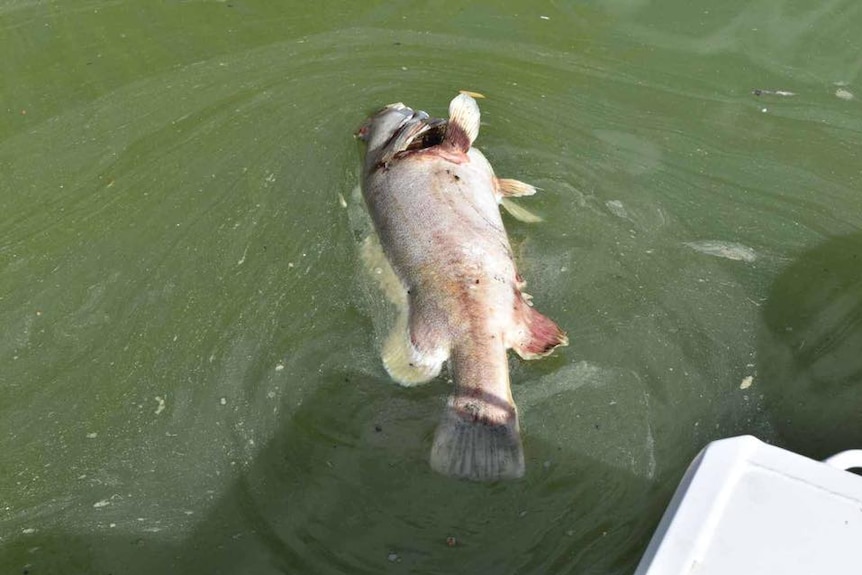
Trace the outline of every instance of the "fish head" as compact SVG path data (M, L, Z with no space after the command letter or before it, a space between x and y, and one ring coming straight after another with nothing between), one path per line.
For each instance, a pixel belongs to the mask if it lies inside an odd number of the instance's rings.
M416 111L400 102L385 107L368 118L354 135L366 144L366 165L375 165L388 161L401 151L426 148L437 144L442 139L446 124L446 119L432 118L425 112L420 110Z
M356 137L366 143L369 151L380 148L396 133L408 124L417 112L399 102L386 106L368 118L356 132Z

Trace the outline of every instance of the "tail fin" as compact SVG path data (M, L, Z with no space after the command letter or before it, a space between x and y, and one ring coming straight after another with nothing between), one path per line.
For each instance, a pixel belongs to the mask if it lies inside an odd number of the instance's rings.
M501 337L492 338L482 334L471 334L467 340L453 347L451 357L452 372L455 383L455 392L448 400L443 417L436 431L430 457L431 467L438 472L455 477L479 481L519 478L524 474L524 458L520 435L517 411L511 396L506 351Z
M469 94L461 93L452 100L449 105L449 120L446 134L444 139L454 148L464 152L468 151L478 135L480 124L480 111L477 103Z
M517 414L513 404L507 417L499 421L487 416L488 406L479 398L465 403L457 397L450 397L443 418L436 431L430 458L431 467L437 472L454 477L478 481L491 481L523 477L525 466Z

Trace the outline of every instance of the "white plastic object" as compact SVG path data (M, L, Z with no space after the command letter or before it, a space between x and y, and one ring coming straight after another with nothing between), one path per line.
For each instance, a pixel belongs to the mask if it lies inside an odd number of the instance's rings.
M739 575L756 574L805 575L825 573L862 573L862 477L843 470L862 465L862 449L843 452L821 462L766 444L751 436L742 436L712 442L694 459L676 491L636 571L635 575Z
M848 450L834 455L824 460L824 463L836 468L843 470L862 468L862 450Z

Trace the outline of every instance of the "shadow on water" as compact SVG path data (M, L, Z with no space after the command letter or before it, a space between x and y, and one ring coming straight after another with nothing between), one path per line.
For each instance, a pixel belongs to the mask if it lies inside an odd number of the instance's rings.
M783 271L771 287L758 343L760 371L759 376L767 409L771 416L779 444L813 458L822 459L842 450L862 447L862 312L862 233L832 238L804 254Z
M609 466L526 434L528 474L522 481L485 485L451 480L434 474L427 465L427 454L447 384L440 382L413 389L402 389L378 376L340 368L335 368L213 505L205 518L182 540L167 540L164 533L137 532L120 535L45 530L7 542L1 563L13 574L80 573L102 574L205 573L631 573L652 531L665 498L648 479Z

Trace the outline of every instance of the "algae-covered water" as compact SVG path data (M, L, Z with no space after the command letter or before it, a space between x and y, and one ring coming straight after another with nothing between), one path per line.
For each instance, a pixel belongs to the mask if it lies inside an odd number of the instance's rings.
M862 161L862 136L862 5L848 0L808 3L787 0L550 2L347 2L12 0L0 6L0 516L0 572L29 574L276 573L632 573L687 463L710 440L746 432L818 459L862 443ZM445 378L414 390L391 383L378 359L380 296L367 286L352 218L360 153L351 135L370 111L396 100L444 116L449 99L460 89L482 92L483 127L477 143L502 176L522 179L542 189L521 203L546 221L529 225L503 216L536 307L567 329L572 345L539 362L511 361L513 392L520 409L528 467L524 480L488 485L454 481L431 473L426 457L449 385Z

